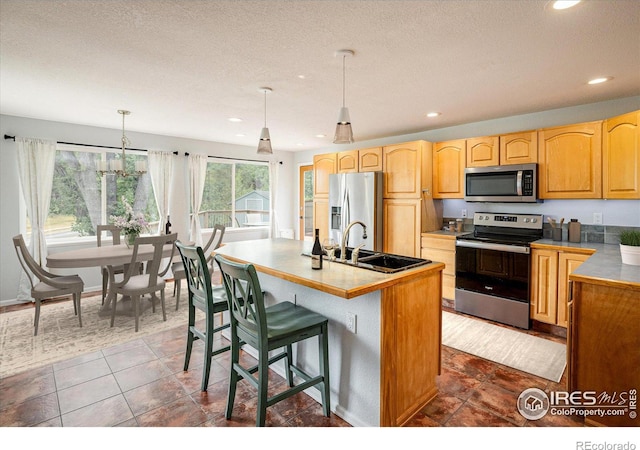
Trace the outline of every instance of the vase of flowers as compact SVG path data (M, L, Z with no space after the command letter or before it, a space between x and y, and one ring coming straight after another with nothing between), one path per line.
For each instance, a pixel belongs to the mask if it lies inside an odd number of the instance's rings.
M148 230L148 223L144 215L140 212L135 212L130 204L129 204L123 196L122 201L124 207L125 213L123 216L118 216L114 215L110 216L112 223L119 228L124 235L124 239L127 246L130 247L134 244L136 238L140 235L143 230Z

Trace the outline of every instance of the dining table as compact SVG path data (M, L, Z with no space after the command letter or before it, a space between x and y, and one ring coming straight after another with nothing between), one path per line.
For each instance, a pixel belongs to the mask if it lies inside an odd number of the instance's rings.
M103 304L99 311L99 317L110 317L112 304L116 304L116 315L125 315L130 316L134 314L130 299L126 297L120 302L115 302L115 294L112 289L115 278L113 267L130 263L133 255L133 247L125 244L90 247L49 254L47 258L47 267L51 269L85 268L96 267L106 267L109 275L109 281L107 287L107 295ZM153 257L153 245L141 245L138 250L136 262L143 263ZM163 256L168 257L177 254L173 244L166 244L163 251ZM151 301L144 308L151 306Z

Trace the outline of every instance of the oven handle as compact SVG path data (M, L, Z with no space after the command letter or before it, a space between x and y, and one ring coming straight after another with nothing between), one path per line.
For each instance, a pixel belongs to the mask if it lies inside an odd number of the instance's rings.
M456 246L463 247L483 249L502 251L513 253L530 254L530 247L510 245L505 244L491 243L480 242L463 240L456 240Z

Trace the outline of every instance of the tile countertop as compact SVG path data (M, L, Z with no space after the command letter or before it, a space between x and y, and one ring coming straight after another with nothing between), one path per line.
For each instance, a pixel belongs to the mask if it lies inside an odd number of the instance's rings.
M570 279L578 281L590 281L598 283L623 285L623 287L631 287L636 289L640 289L640 266L622 264L619 245L586 242L576 243L565 241L554 241L550 239L542 239L532 243L531 248L547 248L559 250L572 251L579 253L593 254L570 275Z

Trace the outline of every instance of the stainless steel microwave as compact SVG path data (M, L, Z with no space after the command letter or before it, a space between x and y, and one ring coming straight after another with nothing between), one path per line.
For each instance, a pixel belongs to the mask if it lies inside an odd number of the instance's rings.
M524 164L518 165L491 166L465 169L465 200L471 202L512 202L533 203L538 201L537 194L537 164Z

